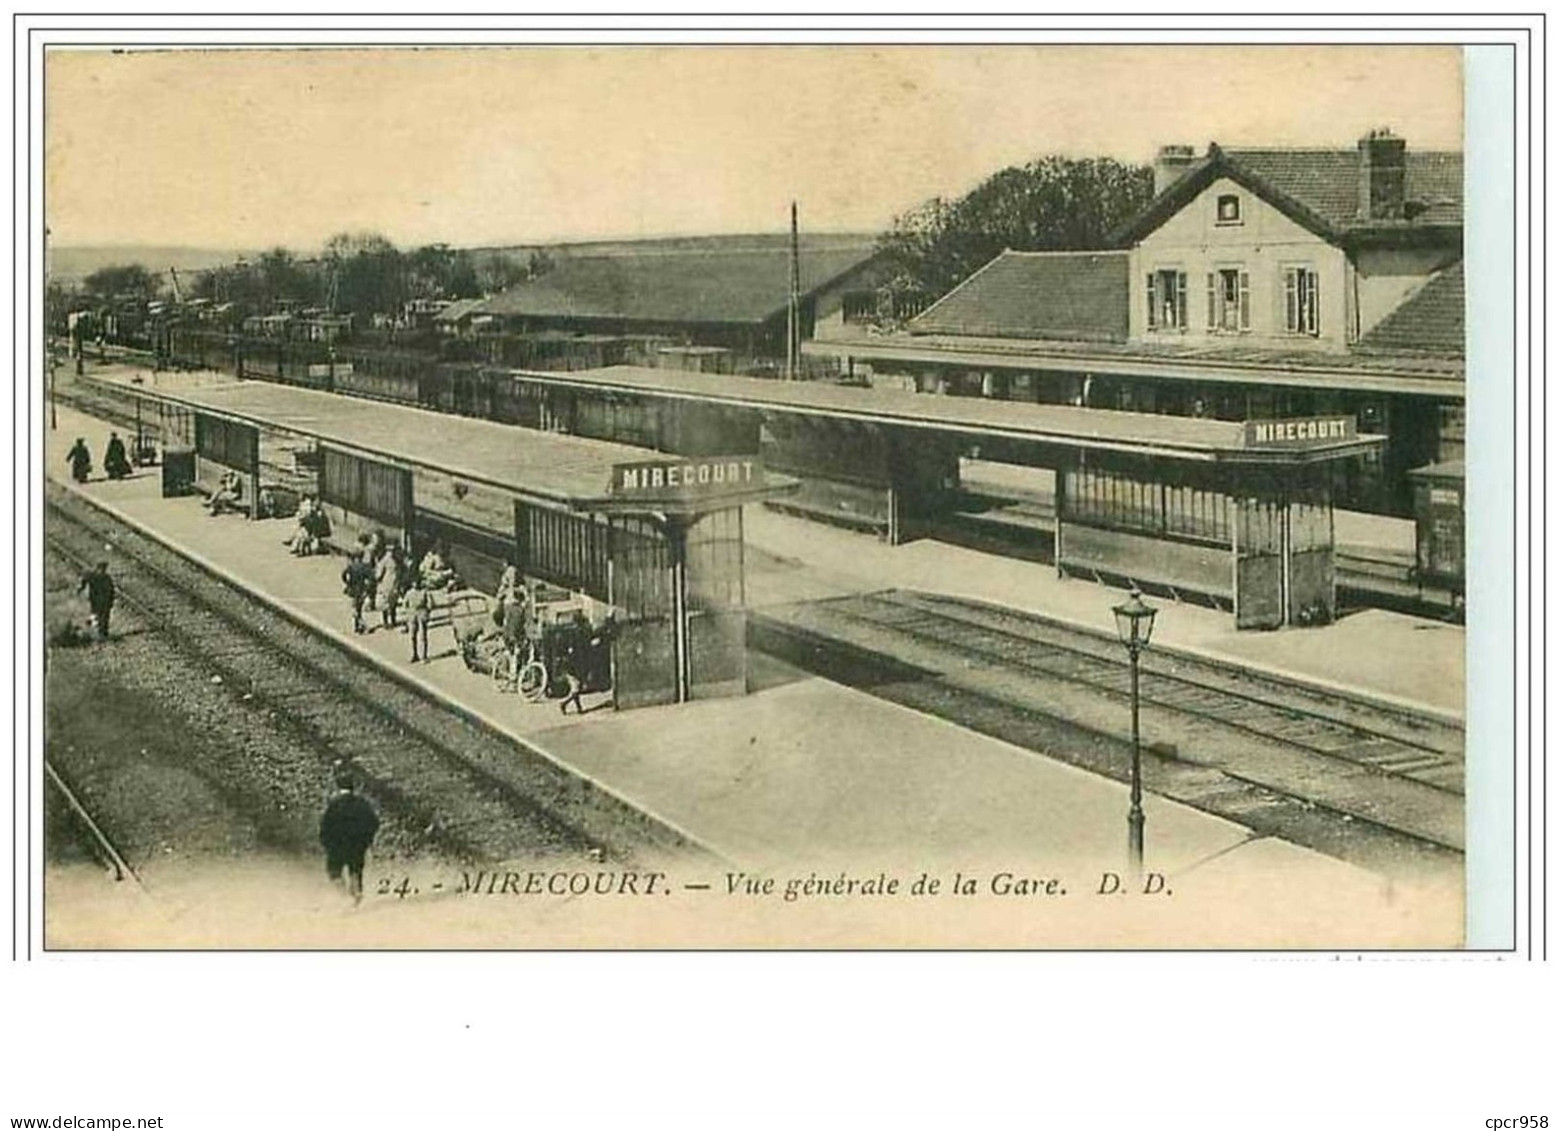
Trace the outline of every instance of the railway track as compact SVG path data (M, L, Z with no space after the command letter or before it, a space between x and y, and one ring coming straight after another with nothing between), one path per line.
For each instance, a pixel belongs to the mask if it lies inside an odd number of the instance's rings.
M1411 710L1328 694L1266 675L1150 649L1143 657L1141 686L1148 786L1156 792L1334 855L1390 871L1402 861L1458 861L1464 844L1462 728ZM785 658L889 698L1118 779L1127 772L1129 671L1123 651L1115 639L1013 611L929 594L887 591L766 610L754 617L757 639Z
M444 856L480 864L554 856L631 861L650 851L684 849L680 836L650 818L603 794L527 749L363 664L362 660L202 569L196 564L50 483L46 487L46 548L80 568L99 558L105 542L115 546L114 571L122 596L144 620L211 671L248 707L269 712L276 728L286 730L328 762L345 761L355 766L366 792L383 810L424 831L424 843Z
M88 847L107 871L112 873L116 882L131 881L138 890L144 893L146 889L142 878L89 812L78 795L46 758L43 764L46 779L65 804Z
M137 425L137 421L132 411L125 406L124 399L89 391L79 384L72 389L56 391L54 398L59 404L69 406L97 419L133 433ZM161 440L160 431L155 416L148 416L140 421L141 431L149 438Z
M1160 706L1390 775L1405 777L1460 796L1464 793L1463 729L1413 711L1319 693L1307 687L1249 671L1235 671L1184 656L1149 650L1141 658L1141 702ZM938 596L899 592L860 600L844 609L844 615L892 628L923 640L940 640L967 655L1043 673L1102 690L1123 700L1129 696L1129 668L1116 641L1050 622Z

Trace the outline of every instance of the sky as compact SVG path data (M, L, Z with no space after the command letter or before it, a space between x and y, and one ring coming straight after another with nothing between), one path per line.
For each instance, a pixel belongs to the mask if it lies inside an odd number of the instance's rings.
M45 66L46 218L55 246L108 244L313 250L338 231L378 231L405 248L440 241L458 246L783 230L796 199L804 229L874 231L932 195L956 196L1003 167L1052 153L1149 163L1162 143L1351 147L1368 129L1388 125L1415 149L1462 148L1461 62L1456 47L1362 47L573 47L320 50L50 51Z

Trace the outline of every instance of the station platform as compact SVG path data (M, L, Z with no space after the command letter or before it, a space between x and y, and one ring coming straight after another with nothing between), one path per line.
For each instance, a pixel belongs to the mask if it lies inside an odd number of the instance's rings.
M755 506L745 508L748 605L754 607L903 587L977 600L1114 633L1112 607L1124 594L1085 579L1061 579L1051 565L926 539L893 548L874 537ZM1304 682L1323 689L1408 706L1459 722L1465 717L1465 629L1461 625L1379 609L1356 610L1325 627L1289 628L1267 632L1237 630L1228 614L1196 604L1164 602L1154 630L1154 644ZM1339 550L1368 559L1411 561L1415 550L1412 522L1339 510L1335 520ZM153 371L121 365L93 367L92 378L168 392L233 382L229 375L201 371ZM1036 472L976 460L965 470L983 484L1022 494L1035 491Z
M45 433L46 473L370 660L387 676L415 684L676 828L730 866L772 874L798 868L893 866L897 869L1043 868L1097 884L1101 869L1123 869L1127 789L1087 772L776 664L760 667L749 696L619 712L587 697L584 716L562 716L553 703L528 704L463 668L448 627L433 630L433 663L411 665L407 638L391 629L353 635L337 558L294 559L282 544L291 522L208 517L196 498L162 499L156 468L114 484L97 476L82 488L68 482L64 454L75 436L85 437L99 461L110 426L61 406L58 430ZM1328 947L1457 945L1461 936L1460 892L1411 893L1355 867L1285 842L1254 837L1242 826L1151 795L1147 798L1148 864L1189 897L1156 917L1147 936L1118 920L1077 919L1047 943ZM768 556L751 567L749 599L756 603L834 592L872 572L874 588L907 583L991 599L1012 598L1050 571L1037 567L1007 573L1006 564L978 554L978 568L943 546L887 548L865 539L750 510L749 540ZM1112 592L1084 582L1057 583L1073 616L1108 626ZM1168 639L1200 646L1218 635L1179 610L1161 619ZM1032 921L996 919L978 937L991 945L1032 936ZM900 559L898 579L874 573L887 555ZM900 927L928 945L911 920ZM946 924L949 939L972 926ZM1334 638L1313 654L1344 646Z

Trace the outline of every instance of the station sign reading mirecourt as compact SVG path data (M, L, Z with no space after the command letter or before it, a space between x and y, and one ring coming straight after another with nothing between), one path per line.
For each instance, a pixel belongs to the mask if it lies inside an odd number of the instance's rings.
M1290 448L1355 439L1357 434L1356 418L1350 416L1330 416L1275 420L1249 420L1244 422L1244 445L1248 448Z
M694 500L746 493L765 484L765 476L761 458L757 456L706 456L702 457L671 457L613 465L610 494L618 498L648 500Z

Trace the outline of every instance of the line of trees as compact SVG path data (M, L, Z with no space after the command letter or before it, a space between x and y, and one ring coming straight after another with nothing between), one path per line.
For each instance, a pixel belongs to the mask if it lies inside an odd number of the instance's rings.
M361 315L398 315L409 301L420 299L459 300L494 293L534 275L546 261L545 253L533 252L525 260L502 252L479 253L439 243L402 251L380 233L341 233L328 240L320 257L304 261L280 246L250 260L201 272L194 285L193 295L254 310L269 310L281 299Z
M269 312L282 301L306 307L328 307L340 313L399 315L409 300L474 298L493 293L549 269L552 260L540 249L522 257L500 252L475 252L434 243L403 252L380 233L341 233L328 240L320 256L306 259L279 245L255 257L180 276L182 298L204 298L216 303L232 303L245 314ZM137 263L110 265L92 272L74 289L54 280L48 283L45 301L50 308L85 308L123 300L143 302L172 297L173 281L170 274Z

